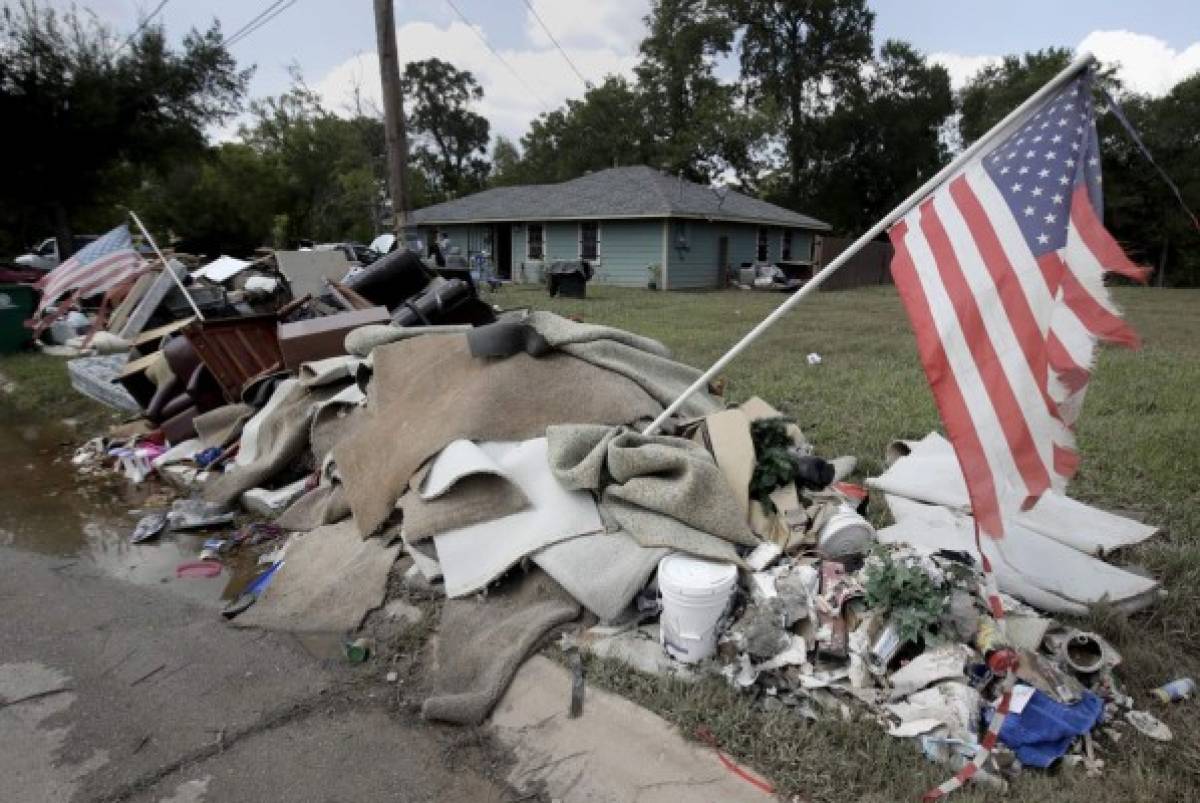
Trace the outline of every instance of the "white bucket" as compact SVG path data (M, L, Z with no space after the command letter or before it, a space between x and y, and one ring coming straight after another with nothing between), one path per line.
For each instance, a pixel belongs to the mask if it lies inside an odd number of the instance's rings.
M703 560L680 554L673 554L663 558L658 567L658 583L662 599L662 611L660 619L660 642L671 657L685 663L695 663L713 654L716 648L717 626L729 603L737 578L737 570L734 565Z
M876 539L875 531L870 523L847 504L843 503L826 522L818 534L817 550L821 556L828 558L837 558L866 553L870 550Z

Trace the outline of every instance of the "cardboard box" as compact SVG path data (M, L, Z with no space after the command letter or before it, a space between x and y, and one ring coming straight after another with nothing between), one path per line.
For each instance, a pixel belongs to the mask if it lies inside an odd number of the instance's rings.
M344 312L329 316L279 325L278 330L279 344L285 366L294 372L303 363L345 354L344 341L347 334L353 329L370 324L385 324L391 321L390 315L386 307L373 307L369 309Z

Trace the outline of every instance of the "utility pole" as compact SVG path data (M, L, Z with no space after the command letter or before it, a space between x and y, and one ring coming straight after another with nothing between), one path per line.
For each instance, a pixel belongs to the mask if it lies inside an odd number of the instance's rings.
M407 223L408 202L406 178L408 151L395 28L393 0L374 0L377 40L385 121L385 134L389 172L389 184L394 216L394 231L402 246L403 233Z

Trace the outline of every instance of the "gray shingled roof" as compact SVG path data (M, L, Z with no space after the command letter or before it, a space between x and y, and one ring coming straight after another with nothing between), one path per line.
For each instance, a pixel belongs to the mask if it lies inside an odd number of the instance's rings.
M712 188L675 177L647 166L630 166L607 169L561 183L494 188L412 212L409 217L411 225L423 225L502 221L596 218L679 217L738 221L827 231L831 226L819 220L731 190L723 192L723 201Z

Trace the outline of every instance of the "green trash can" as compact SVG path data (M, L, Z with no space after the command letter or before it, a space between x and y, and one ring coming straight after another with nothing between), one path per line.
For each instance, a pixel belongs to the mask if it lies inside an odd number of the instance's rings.
M30 285L14 284L0 284L0 353L6 354L20 351L32 338L32 331L23 324L32 314L36 299L36 292Z

